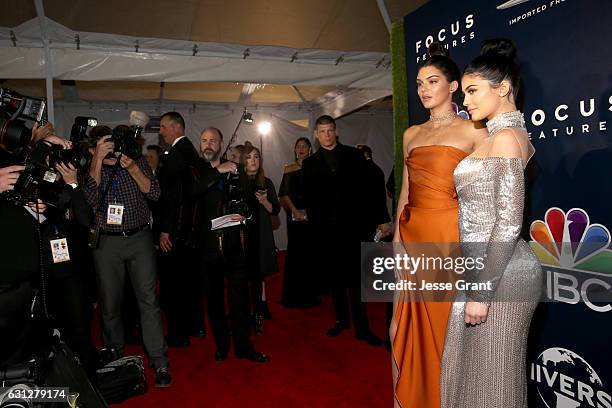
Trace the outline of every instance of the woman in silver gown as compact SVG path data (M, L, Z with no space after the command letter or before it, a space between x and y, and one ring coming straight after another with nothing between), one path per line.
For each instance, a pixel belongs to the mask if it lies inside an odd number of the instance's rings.
M534 152L526 131L523 116L516 108L515 102L519 82L518 67L515 61L516 50L510 41L501 39L485 41L480 55L466 67L462 81L465 98L464 103L474 121L486 119L489 136L476 150L457 165L454 176L459 202L459 219L460 237L463 256L484 257L484 268L471 278L472 283L490 283L488 287L462 291L458 293L451 311L441 369L441 408L527 408L526 355L527 339L532 316L540 297L542 286L542 273L539 262L528 245L520 236L523 218L524 196L524 168Z

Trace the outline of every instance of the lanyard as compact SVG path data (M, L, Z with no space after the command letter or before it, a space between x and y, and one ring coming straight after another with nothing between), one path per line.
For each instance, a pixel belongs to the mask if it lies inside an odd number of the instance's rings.
M115 204L117 201L118 192L119 186L119 180L121 176L120 172L114 172L112 176L113 177L111 182L112 184L113 193L113 197Z

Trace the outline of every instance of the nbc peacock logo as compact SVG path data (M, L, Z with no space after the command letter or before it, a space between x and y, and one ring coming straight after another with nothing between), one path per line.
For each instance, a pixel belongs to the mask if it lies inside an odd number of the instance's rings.
M584 302L590 309L600 312L612 311L612 250L610 249L611 235L607 227L601 224L591 223L588 213L580 208L572 208L566 212L554 206L547 211L543 220L536 220L530 225L531 247L542 264L546 278L546 295L549 300L573 304Z

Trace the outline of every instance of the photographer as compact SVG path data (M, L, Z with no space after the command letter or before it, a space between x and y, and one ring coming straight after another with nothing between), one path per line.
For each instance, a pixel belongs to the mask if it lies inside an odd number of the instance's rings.
M103 326L103 339L106 346L117 346L122 353L124 344L124 337L121 312L125 274L125 262L129 262L129 274L139 306L144 344L155 370L155 387L169 387L172 381L168 367L167 348L163 334L161 314L156 295L156 271L154 243L149 225L150 213L147 200L157 201L160 195L159 185L145 159L141 154L136 160L117 152L118 145L123 144L121 139L113 142L110 127L98 126L90 131L92 162L83 187L89 204L94 210L94 232L90 244L95 247L94 258L99 284Z
M29 358L30 348L28 335L30 326L30 306L34 295L33 284L38 276L40 268L40 241L38 219L44 218L41 214L47 208L40 200L35 204L31 203L27 206L18 205L12 200L8 200L4 193L13 191L21 173L25 168L11 149L26 147L17 140L4 140L5 145L0 146L0 232L0 259L2 259L2 270L0 274L0 337L4 343L0 350L0 367L24 361ZM32 132L32 140L44 140L64 147L69 146L68 142L52 134L52 125L41 128L46 132L41 134L36 125Z
M0 349L0 367L24 361L27 357L27 338L30 316L29 309L33 296L33 292L30 280L34 278L39 268L38 255L38 239L36 221L26 210L0 198L0 228L2 232L0 240L0 256L2 260L2 272L0 276L0 336L3 340L3 345ZM5 162L0 165L0 192L4 192L12 189L20 172L25 167L14 165L8 167Z
M211 231L211 220L224 215L234 212L235 208L227 208L229 203L233 199L239 198L242 194L237 190L237 163L220 160L223 144L223 137L219 129L211 127L204 130L201 136L200 148L202 156L197 168L199 176L193 187L193 192L199 199L199 212L197 225L200 229L199 238L199 247L202 258L202 269L204 276L208 313L217 350L214 355L215 360L219 361L227 359L230 347L230 331L225 312L225 280L227 279L229 314L236 358L244 358L261 363L269 361L269 357L262 353L256 351L249 337L249 290L246 258L244 244L245 226L234 226ZM244 222L245 218L244 214L235 216L232 220Z
M82 243L81 230L90 226L94 215L78 182L77 170L72 163L59 162L54 165L63 180L63 193L69 197L68 211L64 208L49 207L45 213L46 219L41 228L43 240L43 254L49 286L48 297L49 309L61 333L61 337L79 359L86 371L91 375L95 372L96 356L91 336L92 304L88 298L87 277L94 267L88 261L86 255L89 251Z

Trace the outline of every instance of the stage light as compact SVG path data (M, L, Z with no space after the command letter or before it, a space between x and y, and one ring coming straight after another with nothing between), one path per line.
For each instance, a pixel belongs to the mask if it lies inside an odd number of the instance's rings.
M248 112L245 111L243 115L243 119L245 123L250 124L254 123L253 122L252 114Z
M264 121L266 122L261 122L258 126L258 130L260 134L265 135L267 135L270 131L272 126L270 122Z

